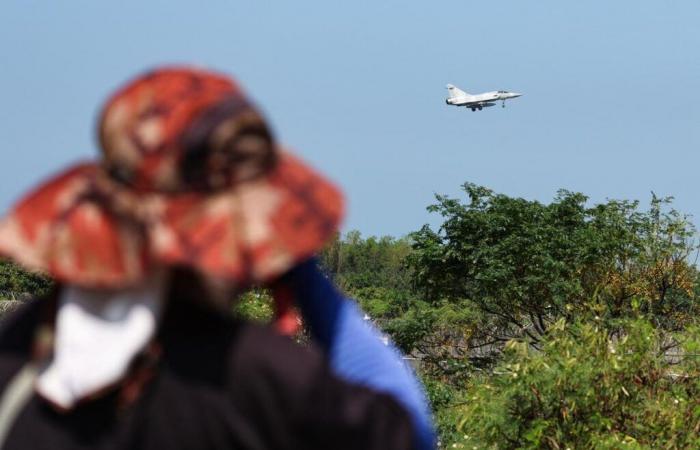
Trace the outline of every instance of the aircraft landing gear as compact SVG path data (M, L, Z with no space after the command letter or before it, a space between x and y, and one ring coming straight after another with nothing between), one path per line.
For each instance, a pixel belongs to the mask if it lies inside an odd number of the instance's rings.
M472 107L471 110L472 112L476 111L476 108Z
M478 108L479 112L480 111L483 109L480 105Z
M505 100L503 100L502 103L502 108L505 108Z

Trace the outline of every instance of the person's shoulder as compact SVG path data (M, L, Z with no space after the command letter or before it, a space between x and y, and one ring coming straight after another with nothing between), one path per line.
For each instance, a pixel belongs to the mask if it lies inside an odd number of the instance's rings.
M25 353L29 351L31 347L36 327L40 319L42 306L44 299L31 299L7 313L0 320L0 354L13 353Z
M240 332L232 354L234 369L238 372L252 372L269 376L281 374L290 382L294 382L294 378L309 378L325 364L322 354L310 344L302 345L296 342L292 337L281 335L272 326L243 322L240 325Z
M0 320L0 390L2 390L10 378L30 358L33 347L35 331L41 319L45 299L33 299L25 302L19 307L3 316Z
M252 324L245 324L242 329L237 344L241 347L235 352L234 371L231 380L231 394L239 408L261 423L262 429L275 430L279 434L289 433L287 439L297 443L299 448L376 449L412 449L414 430L410 416L392 395L374 390L370 387L345 380L336 375L321 352L312 345L299 345L290 338L277 334L273 329Z
M181 302L169 305L164 316L158 338L163 347L163 357L169 370L215 384L232 382L236 390L255 385L259 387L286 384L293 381L294 376L299 377L302 370L307 378L322 365L322 357L315 351L297 344L290 338L278 334L272 327L241 320L223 312L192 302Z

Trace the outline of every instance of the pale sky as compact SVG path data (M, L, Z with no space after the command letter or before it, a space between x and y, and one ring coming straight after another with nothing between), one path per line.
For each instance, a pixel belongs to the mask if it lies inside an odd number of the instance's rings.
M350 205L344 229L359 229L364 235L401 235L440 220L424 211L435 193L459 194L459 186L468 180L510 195L549 202L559 188L584 192L595 202L609 198L650 199L650 192L676 196L676 207L700 220L696 170L700 163L700 1L573 2L471 1L410 2L405 1L301 2L225 1L193 2L177 1L91 1L49 2L9 0L0 4L0 178L0 211L6 210L19 194L44 177L78 159L93 157L97 151L93 136L96 111L108 92L133 75L161 63L190 62L215 68L235 76L268 115L280 139L342 186ZM525 93L507 105L474 112L445 105L446 82L473 93L502 89Z

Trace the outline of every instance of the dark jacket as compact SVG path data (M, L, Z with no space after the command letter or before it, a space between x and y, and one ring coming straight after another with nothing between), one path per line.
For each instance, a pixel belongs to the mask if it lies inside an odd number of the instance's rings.
M322 356L312 348L302 347L264 327L242 322L182 298L169 301L156 341L160 350L158 358L148 363L148 372L137 366L127 378L145 380L138 391L131 388L140 383L125 383L93 399L83 402L69 412L60 412L35 394L17 418L6 441L5 449L228 449L411 449L413 430L408 415L391 397L340 380L332 374ZM34 301L4 320L0 334L0 386L4 390L10 380L31 357L35 332L49 301Z

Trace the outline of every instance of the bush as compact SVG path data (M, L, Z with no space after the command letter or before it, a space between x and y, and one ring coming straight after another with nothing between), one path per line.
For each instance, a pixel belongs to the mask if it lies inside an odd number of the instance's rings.
M245 292L236 300L233 306L233 311L234 315L245 320L260 323L267 323L272 320L274 313L273 298L267 290L257 288Z
M0 298L5 299L21 299L26 296L39 296L47 294L52 285L51 279L44 275L26 271L17 265L9 261L4 260L0 260Z
M557 322L543 340L541 351L533 350L529 343L512 341L507 345L503 361L491 376L473 379L467 394L468 402L461 410L460 428L465 437L456 447L512 449L544 449L700 448L700 389L698 352L700 348L700 333L694 327L675 337L680 343L673 356L664 351L669 341L646 318L624 320L619 323L618 332L612 333L594 322L567 324L562 320Z

